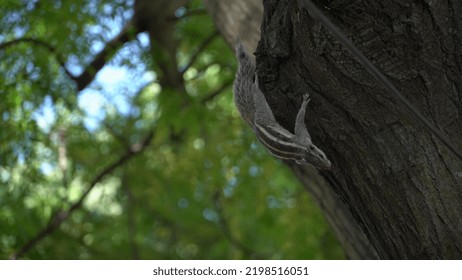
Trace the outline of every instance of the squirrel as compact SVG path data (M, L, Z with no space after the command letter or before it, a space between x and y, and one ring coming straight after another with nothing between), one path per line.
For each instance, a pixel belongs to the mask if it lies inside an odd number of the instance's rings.
M239 64L233 87L235 104L241 116L253 129L257 137L270 154L278 158L295 161L298 165L306 165L310 164L319 169L330 170L331 164L324 152L313 144L310 136L305 125L305 116L306 108L310 100L310 94L304 94L302 104L296 118L295 129L295 134L291 133L277 122L263 94L259 88L255 64L246 51L240 40L238 40L236 46L236 56Z

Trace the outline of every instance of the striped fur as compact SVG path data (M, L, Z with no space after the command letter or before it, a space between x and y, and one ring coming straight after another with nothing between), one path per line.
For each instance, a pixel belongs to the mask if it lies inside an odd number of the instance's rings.
M258 124L255 124L255 128L256 136L269 152L274 156L284 159L297 160L301 160L306 149L306 148L298 144L293 141L294 136L289 132L281 127L269 126L264 127Z

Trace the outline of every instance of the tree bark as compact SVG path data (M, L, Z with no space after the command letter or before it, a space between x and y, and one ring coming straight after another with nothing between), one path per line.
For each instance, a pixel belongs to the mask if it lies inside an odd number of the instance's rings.
M306 118L314 143L324 150L333 163L332 171L320 173L330 183L325 188L336 193L347 206L340 209L349 213L364 232L381 259L462 259L462 163L435 137L410 115L408 111L376 82L347 50L323 27L294 1L278 0L266 0L264 10L260 41L257 50L257 66L261 88L279 123L288 129L293 131L297 111L304 92L311 92L312 99ZM460 48L462 41L462 2L457 0L439 1L422 0L409 2L356 0L352 1L315 1L316 5L332 20L417 108L424 116L446 135L457 149L462 149L462 52ZM325 207L325 214L340 224L338 211ZM291 165L297 175L303 179L307 171L298 166ZM358 253L360 258L368 258L367 254ZM324 203L326 197L320 197L317 202ZM352 243L364 241L352 241L351 236L345 236Z

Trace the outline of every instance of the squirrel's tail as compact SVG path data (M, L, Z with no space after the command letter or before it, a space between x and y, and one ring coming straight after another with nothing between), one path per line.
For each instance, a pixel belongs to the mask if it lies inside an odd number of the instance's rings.
M236 49L236 56L238 60L239 64L239 68L237 74L237 79L250 79L254 82L255 69L255 65L252 59L248 54L244 46L240 40L240 39L237 40Z
M255 114L254 99L254 95L256 86L255 81L255 65L251 57L249 56L240 40L238 40L236 46L236 55L238 62L238 68L235 79L233 88L234 90L234 98L237 108L244 120L248 122L252 126Z

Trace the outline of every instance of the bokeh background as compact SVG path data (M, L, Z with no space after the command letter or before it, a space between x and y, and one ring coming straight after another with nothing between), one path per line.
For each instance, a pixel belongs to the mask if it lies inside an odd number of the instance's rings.
M152 39L133 25L134 1L110 0L45 1L37 0L3 0L0 8L0 258L45 259L339 259L345 256L307 192L285 165L268 154L257 141L251 129L241 119L233 103L232 85L236 64L232 49L219 35L201 1L188 1L166 17L173 27L172 38L176 40L175 59L171 61ZM180 73L182 89L169 86L162 62Z

